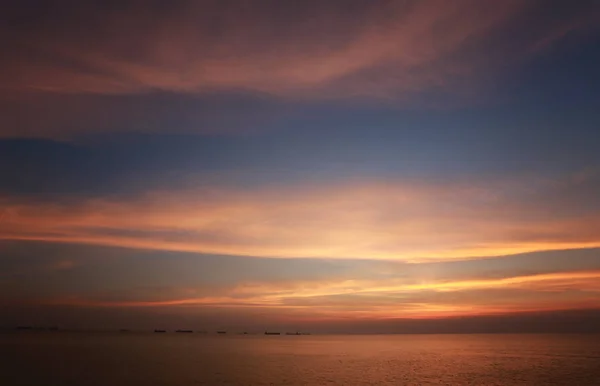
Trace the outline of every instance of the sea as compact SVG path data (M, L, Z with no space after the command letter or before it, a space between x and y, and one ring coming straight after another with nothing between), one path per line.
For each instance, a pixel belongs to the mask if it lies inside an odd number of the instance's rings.
M148 333L12 332L0 334L0 385L83 385L123 386L184 385L498 385L600 385L600 335L569 334L559 335L501 335L311 335L291 336L186 334L168 333L162 334Z

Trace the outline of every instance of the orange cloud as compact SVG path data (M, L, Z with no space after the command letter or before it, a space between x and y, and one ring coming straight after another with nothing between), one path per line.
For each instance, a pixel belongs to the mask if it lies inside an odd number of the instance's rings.
M0 199L5 215L0 224L0 239L53 241L216 254L271 257L356 258L397 260L413 262L498 256L536 251L600 247L600 214L589 210L583 216L562 192L555 181L522 181L509 186L507 182L465 185L458 182L438 185L421 183L395 184L366 181L324 186L289 187L277 189L260 189L244 192L218 189L210 190L148 194L133 200L94 199L74 204L25 203L8 198Z
M241 284L223 291L219 296L209 296L190 298L176 298L164 300L94 300L78 297L73 297L51 300L45 304L87 307L131 308L138 307L206 307L229 308L250 307L279 310L284 313L293 312L296 317L329 318L368 318L372 319L399 318L423 318L459 316L501 314L520 312L559 310L599 307L600 297L600 271L581 271L519 276L494 279L478 279L454 281L437 281L416 283L405 279L379 280L338 280L314 282L256 283ZM577 294L555 293L558 286L562 292L566 289L577 289ZM501 290L482 297L476 295L484 290ZM456 293L451 297L438 297L439 293L444 294ZM505 292L511 290L520 292Z
M467 291L491 289L514 289L555 292L567 288L573 288L581 291L598 292L597 298L600 299L600 271L580 271L530 275L491 279L476 279L452 281L428 281L415 278L407 279L377 280L348 280L325 282L299 283L244 285L240 285L233 290L232 295L249 294L253 296L260 296L263 300L315 298L320 298L326 296L351 295L374 295L383 298L390 295L407 294L423 292L446 292Z

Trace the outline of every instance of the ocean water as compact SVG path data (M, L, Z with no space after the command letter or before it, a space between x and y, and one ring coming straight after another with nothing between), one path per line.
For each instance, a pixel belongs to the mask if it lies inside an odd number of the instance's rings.
M270 336L216 336L196 334L112 333L45 333L24 332L0 334L0 385L104 385L108 386L167 385L600 385L600 335L456 335Z

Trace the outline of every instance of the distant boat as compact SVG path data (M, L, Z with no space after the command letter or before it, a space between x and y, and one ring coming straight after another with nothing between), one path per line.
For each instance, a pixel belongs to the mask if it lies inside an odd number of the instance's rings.
M179 329L174 332L178 333L193 333L193 330L183 330Z
M225 334L228 332L224 331L217 331L218 334Z
M156 329L155 328L154 333L166 333L166 330L160 329Z
M281 333L279 332L271 332L265 331L265 333L263 334L268 335L281 335Z
M299 332L286 332L286 335L303 335Z

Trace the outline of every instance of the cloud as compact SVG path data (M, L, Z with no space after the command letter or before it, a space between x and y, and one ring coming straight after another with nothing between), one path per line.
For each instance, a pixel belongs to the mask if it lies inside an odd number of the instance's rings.
M509 277L500 279L476 279L453 281L426 281L417 282L417 278L386 280L332 280L260 283L243 283L219 290L184 288L135 288L117 293L111 291L90 296L84 294L34 300L31 304L101 308L162 308L177 307L214 309L229 308L253 308L279 310L284 314L291 313L296 317L312 319L353 319L421 318L500 314L539 311L594 308L600 298L600 271L582 271Z
M46 7L46 17L39 17L25 29L15 31L5 25L6 32L16 33L21 37L11 42L12 54L4 70L3 87L11 90L59 93L129 94L158 90L188 93L201 93L219 90L249 90L255 92L298 97L397 96L447 85L494 65L496 59L523 54L564 36L567 31L589 27L590 4L569 7L558 17L538 12L547 6L543 3L508 0L491 4L472 0L448 1L399 1L379 2L351 1L337 2L307 1L290 3L267 0L251 2L229 1L173 2L168 7L131 1L116 7L98 7L76 3L64 8Z
M596 308L600 297L600 264L597 258L599 250L551 252L474 261L452 261L412 264L382 261L302 259L250 259L242 257L197 255L192 253L167 253L76 245L18 242L2 242L2 274L0 278L0 304L7 307L97 309L109 316L115 313L145 312L154 315L150 318L158 324L164 315L185 314L191 318L210 315L215 319L226 313L236 313L240 316L249 313L263 313L263 324L279 320L302 322L357 320L377 320L395 318L440 318L475 315L500 315L536 311Z
M569 36L583 34L598 23L597 4L587 1L549 6L545 2L509 0L490 4L472 0L378 1L357 0L324 2L315 0L296 2L261 0L250 3L241 1L173 1L166 5L123 0L119 6L89 2L43 3L17 2L6 7L0 18L0 40L4 54L0 69L0 137L71 138L85 134L115 132L243 133L269 130L290 124L281 120L286 117L295 122L310 106L334 105L388 108L423 107L427 109L478 104L485 99L486 90L500 90L489 83L501 79L507 68L515 68Z
M498 181L446 182L361 180L317 185L311 184L250 188L243 190L217 187L177 192L157 192L126 199L99 198L70 202L37 202L5 197L0 202L5 215L0 226L0 238L8 240L34 240L214 254L282 258L292 257L378 259L413 262L476 258L507 255L527 252L600 247L600 209L591 204L598 179L589 177L582 181L567 177L562 180L537 178Z

